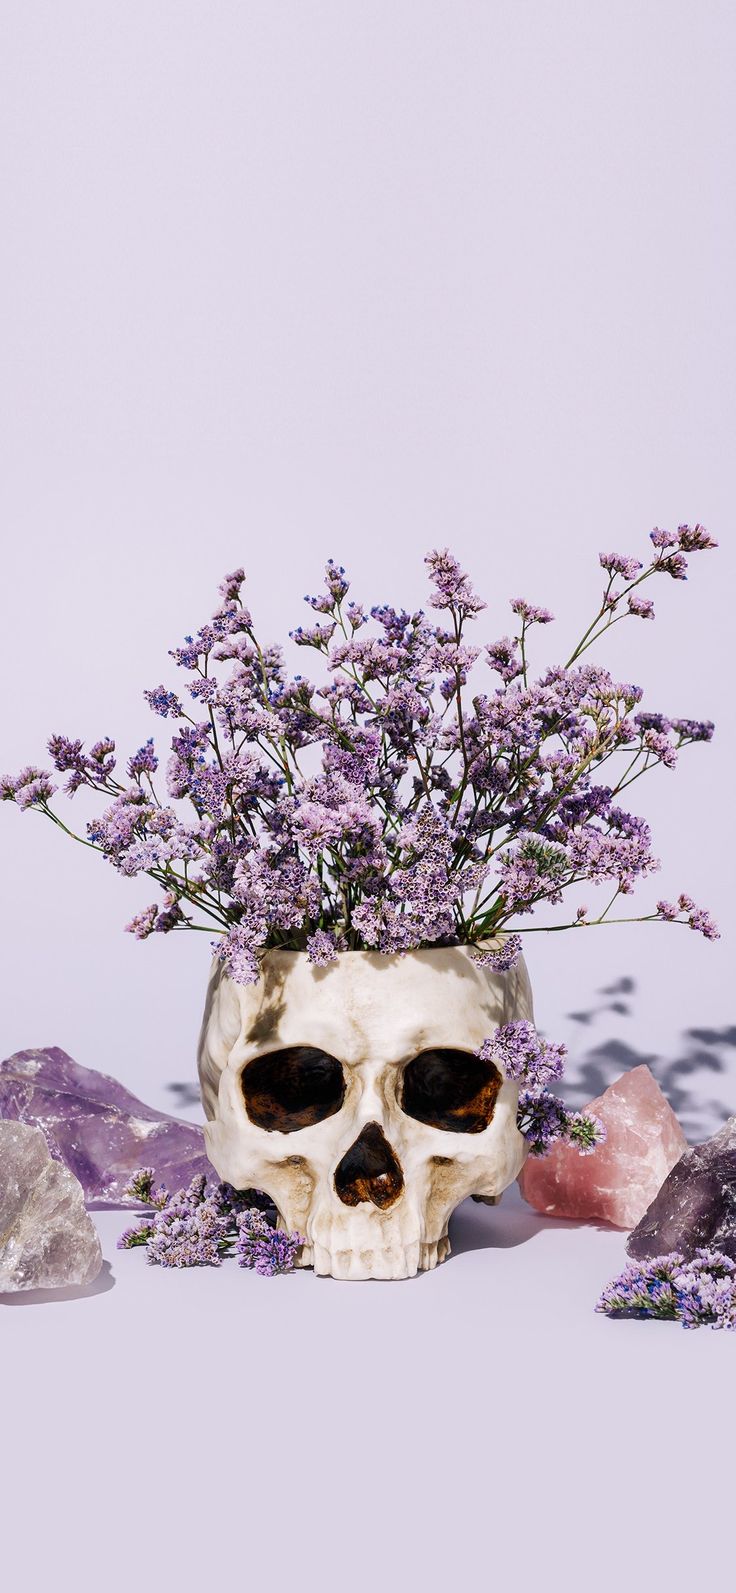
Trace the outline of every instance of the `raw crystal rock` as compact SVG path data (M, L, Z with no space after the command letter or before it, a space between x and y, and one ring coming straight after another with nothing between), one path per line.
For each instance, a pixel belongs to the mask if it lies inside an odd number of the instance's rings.
M133 1172L142 1166L153 1167L157 1180L173 1191L187 1186L195 1175L203 1174L215 1182L218 1177L205 1156L203 1129L147 1107L116 1081L102 1073L81 1067L59 1048L20 1051L0 1064L0 1119L15 1119L42 1128L52 1156L66 1164L78 1178L88 1201L109 1206L137 1204L124 1199L122 1194Z
M90 1284L102 1266L102 1254L96 1230L85 1209L83 1189L70 1170L51 1157L42 1130L14 1121L0 1122L0 1292Z
M686 1151L671 1171L627 1242L627 1252L636 1259L647 1259L675 1251L690 1259L698 1248L707 1247L722 1252L736 1261L736 1116L732 1116L716 1135L709 1140Z
M596 1115L606 1127L606 1142L589 1155L581 1156L576 1149L558 1142L544 1157L529 1157L518 1180L524 1198L540 1212L559 1217L586 1221L603 1221L628 1230L639 1221L667 1175L688 1145L675 1115L647 1065L641 1065L624 1074L583 1109Z

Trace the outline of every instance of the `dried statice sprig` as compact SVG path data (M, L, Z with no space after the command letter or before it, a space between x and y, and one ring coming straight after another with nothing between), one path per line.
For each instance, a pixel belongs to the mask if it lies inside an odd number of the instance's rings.
M705 1324L720 1329L736 1329L736 1262L717 1250L705 1248L697 1251L689 1261L676 1251L648 1261L628 1263L621 1275L606 1286L596 1307L598 1312L614 1317L679 1320L685 1328L695 1328Z
M292 640L320 666L314 680L288 670L281 647L261 644L242 594L244 570L225 576L213 617L170 653L186 680L180 693L163 683L144 693L153 712L174 726L163 768L151 737L118 768L115 743L107 736L86 750L81 740L55 733L47 744L54 772L30 766L0 782L0 797L42 813L67 834L99 853L125 877L147 876L160 888L157 900L143 905L126 927L138 938L190 929L216 934L216 948L236 982L257 980L264 949L300 948L321 968L347 948L395 953L426 945L470 944L484 963L502 974L512 967L529 927L518 922L539 908L559 907L569 889L586 882L612 886L611 898L597 917L583 907L552 930L631 921L679 922L713 940L718 932L709 914L683 895L635 918L612 917L616 903L658 867L648 825L621 803L631 784L655 768L673 769L684 746L711 740L713 723L643 710L641 687L617 680L585 655L616 623L654 617L642 584L661 574L682 582L691 555L717 546L702 526L680 525L675 533L655 528L647 561L616 553L600 554L604 585L596 612L563 662L532 675L529 643L554 618L549 610L517 597L512 602L513 632L481 647L466 634L486 606L448 549L428 554L430 614L350 601L345 569L328 561L323 592L306 600L319 622L292 630ZM83 786L101 799L101 810L78 835L52 806L56 772L70 797Z
M124 1249L145 1246L148 1262L166 1267L219 1266L224 1258L235 1256L241 1266L252 1268L265 1277L293 1271L305 1240L297 1233L288 1234L274 1227L265 1214L265 1198L256 1191L237 1191L227 1184L208 1186L204 1176L195 1177L187 1189L169 1195L162 1186L155 1187L152 1169L142 1169L134 1175L124 1194L152 1208L135 1226L126 1229L118 1241L118 1248Z
M563 1077L566 1046L546 1041L529 1020L519 1020L498 1027L479 1047L476 1054L482 1059L498 1065L505 1077L519 1082L523 1087L519 1093L517 1126L527 1140L529 1154L544 1155L555 1142L561 1140L576 1147L581 1155L590 1154L606 1137L604 1125L592 1113L582 1113L569 1108L563 1100L549 1091L548 1084Z
M267 1276L293 1270L301 1248L305 1242L303 1236L297 1233L288 1234L271 1226L263 1213L251 1209L240 1214L237 1218L237 1235L235 1250L239 1264Z
M594 1114L573 1110L559 1097L544 1089L522 1089L519 1095L517 1124L528 1143L529 1154L537 1156L544 1155L556 1141L562 1141L576 1148L581 1156L590 1154L601 1144L605 1142L606 1132L604 1125Z

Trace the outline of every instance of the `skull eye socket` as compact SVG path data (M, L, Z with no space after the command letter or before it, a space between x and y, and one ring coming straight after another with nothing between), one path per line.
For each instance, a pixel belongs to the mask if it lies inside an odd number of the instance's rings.
M317 1124L337 1112L342 1105L345 1094L345 1081L342 1066L338 1060L318 1049L306 1046L296 1046L263 1055L250 1062L241 1074L241 1087L247 1114L255 1125L266 1130L289 1133Z
M502 1084L502 1076L493 1063L466 1052L450 1049L434 1049L423 1052L407 1064L404 1070L400 1104L407 1115L432 1127L458 1133L481 1133L492 1121L496 1099Z

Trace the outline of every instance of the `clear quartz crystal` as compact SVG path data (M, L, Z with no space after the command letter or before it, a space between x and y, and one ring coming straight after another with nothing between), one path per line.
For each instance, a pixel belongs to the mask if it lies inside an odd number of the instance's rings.
M14 1121L0 1121L0 1292L90 1284L99 1273L102 1263L100 1241L85 1208L82 1186L70 1170L51 1157L42 1130Z

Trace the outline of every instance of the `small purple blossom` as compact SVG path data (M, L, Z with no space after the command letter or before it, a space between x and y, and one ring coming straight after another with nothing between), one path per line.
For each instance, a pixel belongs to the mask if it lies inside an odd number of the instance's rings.
M511 608L522 620L525 626L536 624L545 625L554 621L554 614L546 608L531 604L522 598L517 598L511 601Z
M701 721L688 718L676 718L671 720L671 727L681 740L693 742L711 742L715 728L712 721Z
M334 936L325 930L316 930L307 940L306 950L309 961L316 967L324 967L336 960L339 948Z
M175 693L160 685L143 693L153 711L165 718L170 716L181 717L183 713L182 705Z
M576 1148L580 1155L589 1155L601 1144L605 1142L606 1135L604 1126L594 1114L571 1110L563 1100L546 1089L535 1086L520 1090L516 1125L527 1141L529 1153L536 1156L545 1155L554 1143L562 1141Z
M435 586L429 601L432 607L441 610L447 609L454 610L464 617L472 617L484 609L487 604L474 593L468 576L462 571L458 562L448 549L433 550L425 559Z
M476 1054L482 1059L493 1061L499 1066L505 1077L521 1081L531 1089L538 1090L563 1075L566 1046L549 1042L541 1037L533 1024L525 1019L498 1026L493 1035L483 1042Z
M711 537L704 526L697 524L692 528L686 524L678 526L677 541L680 549L684 552L690 552L714 549L718 547L717 541Z
M703 935L706 939L713 941L720 938L720 932L710 913L706 909L698 907L691 897L685 894L681 894L676 905L664 899L656 902L656 915L664 921L687 923L691 929Z
M219 586L219 591L224 603L239 599L242 586L245 581L245 570L241 567L224 577Z
M324 625L317 624L311 627L299 626L289 633L291 637L297 645L313 647L325 650L333 636L337 625L332 622Z
M4 800L12 800L22 810L47 803L56 790L50 774L46 771L30 766L25 768L16 776L4 776L0 782L0 797Z
M493 972L500 973L511 971L516 965L522 952L522 942L519 934L509 934L503 938L501 946L497 949L476 948L473 953L474 960L481 966L489 967Z
M138 939L144 940L155 930L158 913L158 904L155 903L140 911L125 927L127 932L131 933Z
M655 619L655 610L652 600L639 597L633 593L629 593L627 600L627 605L630 613L635 616L646 619Z
M659 572L669 574L674 580L687 580L687 561L680 551L668 555L658 561L656 568Z
M137 778L144 774L154 774L158 767L158 759L155 754L153 738L149 738L144 744L130 759L127 766L127 773L130 778Z
M643 568L640 560L616 553L600 553L599 560L600 566L611 575L619 575L626 581L634 581Z
M290 1234L270 1226L261 1212L249 1209L237 1218L238 1234L235 1246L235 1252L240 1266L253 1270L261 1276L272 1276L292 1272L296 1267L301 1249L306 1242L305 1238L296 1232Z

